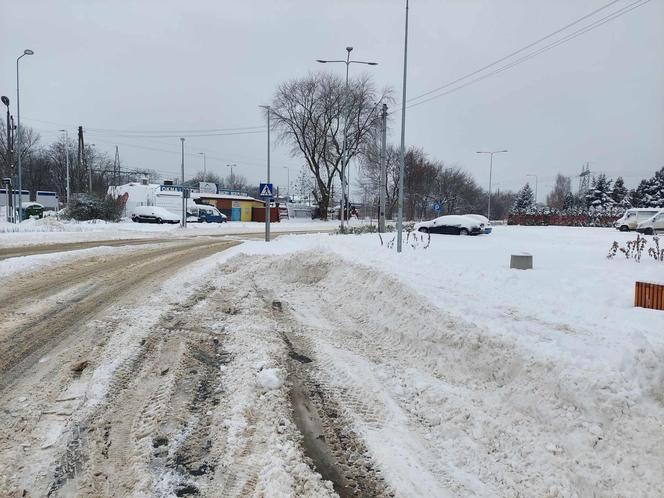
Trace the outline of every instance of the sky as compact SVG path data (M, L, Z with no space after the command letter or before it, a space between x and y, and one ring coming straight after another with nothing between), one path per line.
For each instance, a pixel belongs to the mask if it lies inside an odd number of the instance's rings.
M253 184L266 178L266 137L260 105L269 103L279 83L323 69L344 75L344 64L321 66L315 59L344 59L346 46L354 46L353 58L378 62L377 66L351 66L351 76L367 72L379 87L390 86L401 103L405 9L403 0L245 0L236 2L213 0L112 0L24 0L4 3L0 20L0 93L16 100L16 59L27 47L36 53L20 60L22 124L39 130L43 142L54 141L63 128L75 137L77 125L84 126L86 141L113 157L116 144L125 167L154 169L169 178L180 172L180 136L185 136L185 167L191 174L202 169L205 151L208 170L223 175L230 173L229 163ZM494 158L493 189L516 189L537 175L539 199L543 201L557 173L576 176L587 161L592 172L624 177L630 187L664 165L664 0L651 0L626 14L508 69L406 110L406 145L420 147L432 158L465 168L483 187L488 188L488 157L475 151L508 149ZM608 4L608 0L410 0L407 99L411 99L475 71ZM272 181L283 188L293 182L304 162L282 144L273 143ZM609 7L518 56L526 55L538 48L636 1L617 0ZM400 112L391 115L389 142L399 144ZM502 68L510 59L489 69ZM485 75L487 70L460 83Z

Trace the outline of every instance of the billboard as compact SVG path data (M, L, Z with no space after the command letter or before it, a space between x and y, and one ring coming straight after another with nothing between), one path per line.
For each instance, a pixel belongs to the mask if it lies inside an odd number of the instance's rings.
M217 194L217 186L215 183L209 182L199 182L199 192L202 193L206 193Z

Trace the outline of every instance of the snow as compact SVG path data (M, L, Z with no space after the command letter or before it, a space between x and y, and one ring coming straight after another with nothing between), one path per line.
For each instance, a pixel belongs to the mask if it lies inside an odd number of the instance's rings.
M188 237L198 235L228 235L254 233L263 233L265 229L264 223L252 222L200 223L188 223L187 228L183 229L176 224L160 224L138 223L127 220L115 223L98 220L83 222L59 220L53 217L27 220L19 225L0 222L0 248L18 247L39 244L123 239ZM296 230L334 230L339 222L302 219L292 219L270 224L271 234ZM358 224L362 222L353 221Z
M274 254L276 258L254 262L252 269L262 282L279 282L272 287L294 310L314 348L321 380L328 379L335 391L353 393L354 429L362 435L388 482L402 495L505 496L520 494L532 496L657 496L664 482L661 426L664 422L664 312L633 307L635 280L664 282L664 266L644 255L640 264L619 255L611 261L606 258L611 242L632 240L636 236L610 229L554 227L495 227L492 235L475 237L433 236L429 249L407 242L401 255L381 244L377 235L302 235L283 237L268 244L250 241L236 250L253 255ZM532 253L535 269L525 271L508 268L511 253Z
M387 246L395 234L376 235L286 234L268 244L254 239L197 263L162 284L150 301L126 312L124 333L112 339L86 390L89 407L101 402L114 372L168 304L182 301L182 288L194 289L210 279L241 312L234 316L212 307L209 328L225 337L225 349L237 360L222 369L227 408L213 415L227 444L228 459L260 468L257 489L272 496L290 496L300 485L312 490L307 496L323 495L329 487L306 469L289 415L288 380L283 364L284 346L270 317L249 306L252 293L270 294L285 302L297 332L311 343L315 380L337 395L354 432L362 438L387 483L401 496L659 496L664 483L664 312L633 307L634 281L664 282L664 265L644 254L640 264L619 254L612 260L605 258L614 239L623 245L637 235L600 228L494 226L492 234L473 237L432 235L430 244L405 238L402 255ZM64 254L18 258L0 264L0 276L14 264L23 268L103 250L98 248ZM510 254L532 254L534 270L510 270ZM54 234L37 232L0 235L0 247L13 235L25 245ZM261 451L245 456L242 449L251 430L260 433ZM209 230L262 232L261 224L229 224ZM103 238L126 237L125 223L99 230ZM279 228L331 227L337 224L287 222ZM71 239L88 232L57 232ZM196 228L186 234L205 233L210 227ZM172 237L175 230L158 228Z
M273 390L278 389L284 384L283 375L278 368L268 368L260 370L257 374L257 381L258 385L267 390Z

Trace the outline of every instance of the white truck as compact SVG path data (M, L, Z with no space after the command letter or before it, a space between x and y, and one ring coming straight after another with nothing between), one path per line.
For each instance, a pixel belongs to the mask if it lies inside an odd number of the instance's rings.
M614 222L614 227L621 231L632 231L636 230L638 225L656 215L660 210L660 208L631 208L626 211L622 217Z
M638 224L636 231L643 234L652 235L664 232L664 208L656 214L650 218Z

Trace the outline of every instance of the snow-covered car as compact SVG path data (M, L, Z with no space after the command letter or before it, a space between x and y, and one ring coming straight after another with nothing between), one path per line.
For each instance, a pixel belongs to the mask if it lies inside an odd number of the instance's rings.
M178 223L181 221L180 216L164 208L155 206L138 206L134 208L131 217L132 221L136 222L157 223Z
M207 205L201 204L197 206L198 208L198 222L215 223L222 223L227 222L227 216L219 211L216 207Z
M420 232L436 234L471 235L477 235L483 233L483 228L481 228L478 220L466 216L458 215L445 215L432 220L418 223L414 225L414 230Z
M490 234L492 231L492 226L488 218L482 215L474 214L467 214L463 216L465 216L476 220L480 222L480 226L482 229L484 234Z
M659 212L659 213L645 221L638 224L636 230L637 232L642 233L649 235L655 235L653 234L664 232L664 209Z

